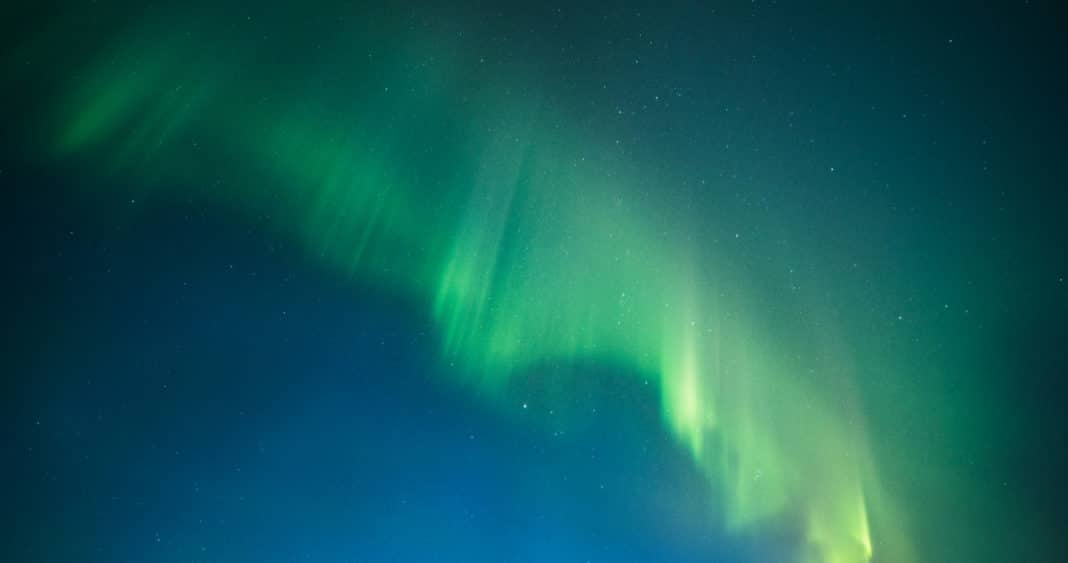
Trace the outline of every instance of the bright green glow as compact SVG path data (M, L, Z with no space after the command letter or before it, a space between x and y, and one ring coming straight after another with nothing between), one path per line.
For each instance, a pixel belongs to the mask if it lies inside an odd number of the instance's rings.
M503 77L466 100L430 69L417 90L390 84L398 77L365 73L370 83L350 84L353 95L293 93L291 85L255 79L241 50L178 38L121 43L74 82L56 139L57 153L93 155L106 170L118 170L147 185L180 185L193 177L205 188L197 195L248 213L272 216L278 229L305 242L308 253L341 273L408 294L424 305L439 327L443 358L476 383L478 392L505 403L511 375L541 364L587 359L611 361L659 385L664 423L721 496L722 513L730 530L743 533L782 517L796 519L806 542L797 560L827 563L867 561L876 552L883 561L907 562L911 557L899 515L879 482L857 410L841 399L842 389L805 376L794 351L814 343L804 336L790 342L763 328L769 321L741 282L718 274L726 268L713 253L692 243L695 224L675 212L672 200L642 194L650 174L616 152L591 150L595 137L555 126L557 117L536 112L536 102L509 96L510 82ZM409 68L427 59L417 48L380 68ZM454 63L441 54L434 69Z

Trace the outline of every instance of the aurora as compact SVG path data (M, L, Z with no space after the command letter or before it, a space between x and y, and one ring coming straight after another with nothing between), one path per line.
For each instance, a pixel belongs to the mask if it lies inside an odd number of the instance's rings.
M805 540L805 561L866 561L873 555L868 510L893 510L872 469L862 430L848 424L860 415L831 402L817 384L800 377L803 368L755 326L744 288L719 279L713 259L688 241L686 221L658 229L647 218L665 216L654 196L636 203L635 179L644 173L620 154L595 154L596 167L577 155L593 142L545 124L561 122L534 100L509 100L496 83L487 86L463 123L434 109L465 104L448 93L457 88L441 75L424 92L389 94L388 81L365 83L350 104L362 108L350 123L321 113L322 104L299 98L266 101L261 107L242 108L245 87L223 77L241 75L242 60L217 60L223 48L202 37L195 42L151 32L152 40L126 39L71 86L55 145L57 155L108 154L112 160L94 164L163 185L172 181L162 163L187 170L180 174L211 175L184 156L171 156L172 147L214 137L197 150L238 160L241 168L265 175L270 185L220 173L222 189L204 194L245 211L277 215L280 228L306 241L307 251L341 273L412 294L432 311L440 332L443 360L459 360L458 377L472 379L479 394L507 403L509 376L535 364L587 358L614 361L658 382L664 422L722 494L727 526L741 531L780 514L798 514ZM883 547L901 562L908 549L891 511ZM403 164L402 150L413 142L439 157L422 169ZM408 68L427 55L419 51L390 64ZM364 116L392 116L405 107L397 122L380 124ZM351 79L375 74L372 64Z
M568 98L566 81L549 81L534 57L497 65L485 39L468 30L463 16L428 12L401 16L367 8L335 20L330 10L287 10L240 17L241 9L220 15L195 7L149 9L105 30L79 35L77 18L58 18L20 53L47 53L64 71L39 82L48 93L31 116L41 157L104 189L87 197L127 202L111 211L118 221L134 221L139 211L191 202L265 224L262 236L295 244L314 265L355 290L403 298L432 321L441 388L457 390L518 425L532 408L555 416L562 429L585 365L609 365L653 390L662 428L708 484L706 526L739 538L774 537L787 543L787 560L803 563L909 562L929 560L913 536L932 519L909 487L915 457L899 452L938 450L898 431L893 420L933 415L923 399L896 401L888 390L872 408L871 390L916 378L914 344L893 336L910 311L871 317L856 295L885 300L901 289L857 265L855 249L876 254L881 243L854 232L826 245L832 258L811 258L811 245L790 232L819 232L818 221L791 223L738 191L734 174L714 158L696 174L677 153L648 150L651 141L610 120L650 109L685 103L690 92L664 87L641 102L593 109ZM758 153L752 156L777 181L793 183L803 166ZM744 141L708 126L709 145L729 148ZM72 35L93 47L72 53L53 47ZM837 182L840 164L819 164L820 172ZM538 377L554 380L551 391L531 394ZM858 346L852 332L862 325L873 334ZM860 179L842 190L862 190Z

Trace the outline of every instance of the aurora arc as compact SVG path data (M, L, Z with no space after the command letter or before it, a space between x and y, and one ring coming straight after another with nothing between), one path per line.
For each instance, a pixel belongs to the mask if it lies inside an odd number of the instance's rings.
M809 335L786 340L768 327L755 294L692 235L701 223L668 196L641 189L656 182L656 175L549 107L522 75L472 82L462 63L468 53L366 34L386 43L373 56L344 33L327 55L279 77L259 64L263 47L257 38L235 41L222 30L186 36L149 20L80 64L48 118L53 154L91 173L139 184L142 199L197 198L251 216L270 216L279 236L293 237L326 267L364 283L411 297L432 316L439 330L442 362L452 363L458 384L501 407L516 404L509 390L514 375L541 365L587 360L612 362L658 386L663 423L717 492L726 528L744 534L780 517L796 521L802 538L795 559L812 563L912 560L903 515L879 480L858 407L841 398L849 384L804 376L796 351L824 345L845 366L848 354ZM406 157L414 150L427 156L417 163Z

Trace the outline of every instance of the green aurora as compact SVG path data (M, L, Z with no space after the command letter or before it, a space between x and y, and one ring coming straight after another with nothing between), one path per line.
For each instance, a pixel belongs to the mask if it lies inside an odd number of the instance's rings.
M932 451L937 441L895 434L892 420L929 416L930 399L896 401L902 388L870 407L871 385L891 387L919 364L912 341L895 333L907 313L884 318L857 303L876 294L888 301L901 290L891 279L871 285L876 269L802 268L805 242L786 244L788 230L771 214L757 220L763 231L738 229L731 203L716 211L669 186L697 184L730 190L726 177L695 178L629 146L630 140L587 121L540 79L535 62L485 70L487 63L456 23L416 29L401 17L384 26L370 16L332 23L327 32L308 23L279 27L279 14L270 34L200 20L172 9L138 15L90 48L53 57L70 70L49 85L46 108L36 116L46 157L89 176L136 186L123 213L178 200L202 201L249 218L264 218L276 236L297 240L308 255L339 276L411 299L435 320L443 363L457 385L493 405L507 418L527 407L520 381L539 371L604 361L658 389L663 424L711 485L709 522L741 536L784 527L797 536L795 560L808 563L918 562L913 534L933 518L914 509L921 486L906 487L917 471L909 451ZM76 31L69 21L54 25L9 61ZM551 410L567 395L566 385L530 407ZM967 491L970 484L935 476L950 491ZM941 523L946 536L967 534L962 524ZM829 284L843 288L834 295L813 289ZM756 262L738 249L755 244ZM859 345L852 331L869 331Z

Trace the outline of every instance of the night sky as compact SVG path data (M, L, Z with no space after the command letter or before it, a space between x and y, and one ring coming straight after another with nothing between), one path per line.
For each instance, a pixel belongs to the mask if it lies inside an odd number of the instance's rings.
M575 562L878 563L1062 561L1068 511L1068 282L1068 174L1065 169L1067 17L1042 3L796 3L754 2L556 4L297 2L56 2L10 8L0 22L4 275L2 527L0 560L16 562Z

